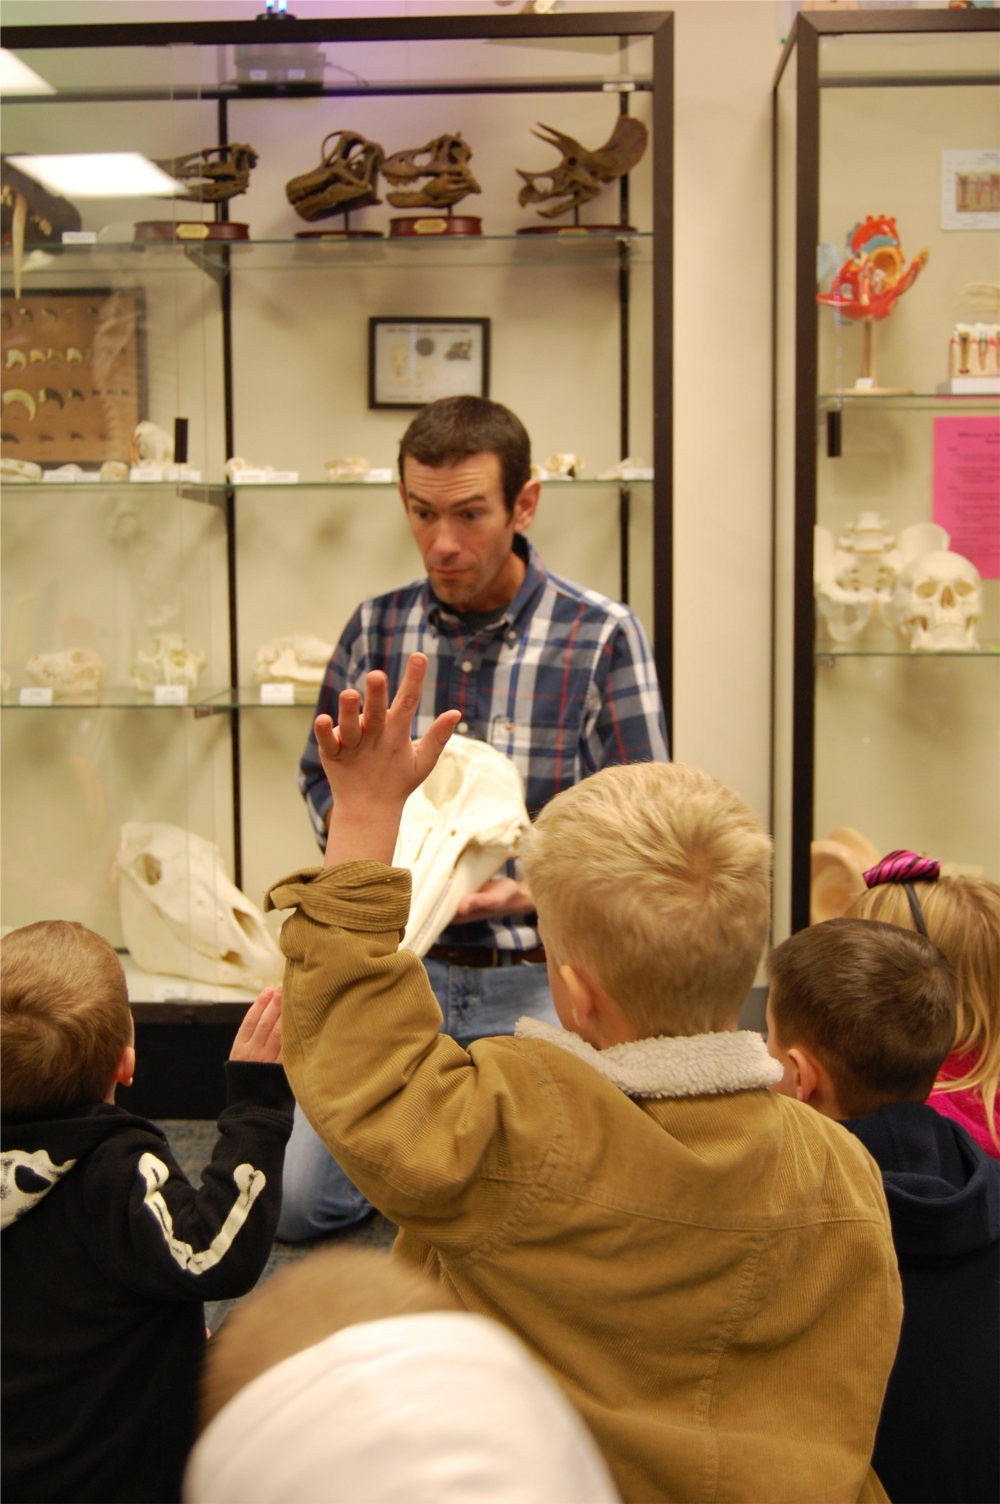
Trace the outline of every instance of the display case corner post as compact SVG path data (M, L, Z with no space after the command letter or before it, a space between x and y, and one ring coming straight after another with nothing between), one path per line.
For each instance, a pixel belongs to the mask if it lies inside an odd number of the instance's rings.
M655 595L654 618L655 656L671 752L673 748L673 401L673 262L674 172L673 168L674 14L666 11L653 34L653 116L654 332L654 569Z
M819 237L819 148L820 144L819 31L801 12L797 19L795 317L796 367L795 391L793 684L792 689L793 767L791 809L791 928L793 933L809 924L810 853L813 828L815 766L813 551L817 480L815 418L818 360L818 336L815 277L816 247Z

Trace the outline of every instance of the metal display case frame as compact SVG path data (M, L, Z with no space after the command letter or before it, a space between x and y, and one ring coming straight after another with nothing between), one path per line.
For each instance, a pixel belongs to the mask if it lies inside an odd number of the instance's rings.
M443 42L617 38L623 46L639 38L651 40L652 74L618 85L596 77L497 79L316 84L254 83L251 90L234 83L199 86L108 88L85 85L62 94L17 97L18 104L57 110L63 97L75 104L134 104L164 99L214 101L218 146L229 143L229 104L243 98L283 100L307 95L342 99L383 96L590 93L618 92L620 113L627 114L633 91L652 93L652 259L653 555L655 656L668 727L672 735L673 407L673 15L669 11L633 12L624 9L613 14L527 15L301 20L278 14L244 22L224 21L18 26L5 28L4 47L13 52L177 46L263 48L279 44ZM189 707L194 716L230 716L234 880L242 887L243 859L241 744L237 607L239 576L237 541L238 486L229 483L178 486L178 495L221 508L225 517L227 572L230 691ZM236 422L233 371L233 252L225 242L186 245L183 252L217 283L221 318L224 443L227 458L233 455ZM224 1058L233 1029L247 1006L228 1002L138 1002L133 1005L139 1027L198 1021L213 1057ZM617 260L619 445L622 460L629 455L632 399L630 375L630 246L624 233L606 253ZM219 1100L201 1084L179 1093L173 1068L142 1095L142 1110L160 1114L214 1111ZM631 490L625 480L618 487L621 597L628 599ZM618 221L624 229L631 222L628 175L618 183ZM228 219L228 203L216 204L216 218Z
M772 657L772 809L777 813L784 791L776 754L779 633L777 594L783 584L778 554L779 504L779 296L779 89L793 58L797 69L795 102L794 382L794 538L792 548L791 777L789 834L790 914L775 913L777 937L806 927L810 921L810 849L814 834L816 731L816 636L814 594L814 527L817 521L817 455L822 431L817 410L820 334L817 303L817 247L820 241L820 97L824 88L871 87L996 86L1000 77L979 72L939 74L905 73L823 77L820 65L821 42L831 37L995 35L1000 31L1000 11L972 9L798 12L783 50L773 83L773 285L774 435L772 457L774 484L774 589ZM982 410L998 411L1000 399L982 399Z

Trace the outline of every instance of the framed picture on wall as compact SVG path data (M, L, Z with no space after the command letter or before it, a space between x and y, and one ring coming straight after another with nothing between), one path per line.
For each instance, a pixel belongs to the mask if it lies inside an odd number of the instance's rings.
M370 318L369 323L369 404L370 409L417 408L443 397L465 395L489 397L490 320L486 318Z
M19 298L5 291L0 302L3 377L2 456L57 467L68 462L96 468L106 460L128 461L129 446L136 424L147 415L145 304L142 290L96 287L23 291Z

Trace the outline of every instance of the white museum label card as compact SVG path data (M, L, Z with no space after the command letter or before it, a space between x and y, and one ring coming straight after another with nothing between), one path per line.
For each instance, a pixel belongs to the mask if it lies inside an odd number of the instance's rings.
M286 705L295 703L295 684L290 681L264 683L260 684L260 705Z
M153 1002L177 1002L189 1000L189 989L183 980L175 982L154 982L151 988Z
M941 185L942 189L941 226L943 230L983 230L1000 228L1000 150L994 149L946 150L942 152Z
M154 685L154 704L158 706L167 706L188 705L188 686L183 684L167 685Z
M53 702L53 688L49 686L24 686L19 691L19 705L24 706L51 706Z

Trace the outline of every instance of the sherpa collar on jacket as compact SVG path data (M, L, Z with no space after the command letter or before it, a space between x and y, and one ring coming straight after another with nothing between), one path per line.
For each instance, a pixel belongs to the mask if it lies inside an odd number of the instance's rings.
M649 1038L598 1050L572 1032L531 1017L521 1017L515 1026L515 1036L543 1041L565 1050L591 1066L630 1097L663 1099L726 1093L763 1088L777 1083L783 1074L780 1064L769 1055L761 1035L752 1031L709 1033L692 1036Z

